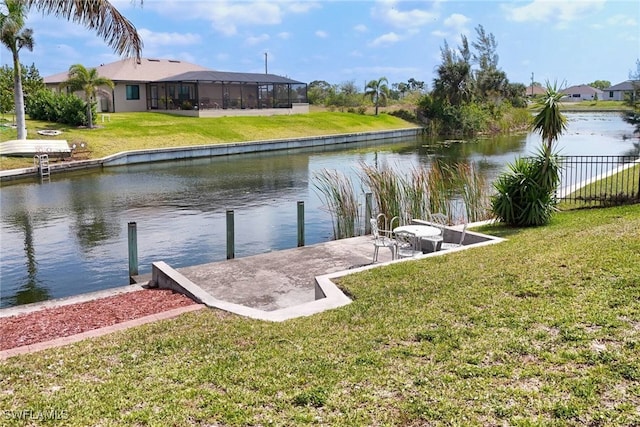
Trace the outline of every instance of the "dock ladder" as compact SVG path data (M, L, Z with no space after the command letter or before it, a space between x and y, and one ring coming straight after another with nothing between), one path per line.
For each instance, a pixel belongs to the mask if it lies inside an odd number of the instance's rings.
M50 170L48 154L34 155L34 164L39 170L40 176L43 180L46 179L50 179Z

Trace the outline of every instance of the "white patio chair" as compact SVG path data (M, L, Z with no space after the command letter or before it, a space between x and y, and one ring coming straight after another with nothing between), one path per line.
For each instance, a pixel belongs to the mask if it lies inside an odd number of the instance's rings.
M438 244L443 242L444 232L445 227L448 221L447 216L442 213L434 213L430 215L430 221L433 226L438 228L440 231L440 234L421 238L432 243L433 247L433 252L436 252L438 248Z
M378 258L379 248L384 247L389 248L391 252L392 260L395 259L396 245L396 241L392 238L390 236L386 230L382 231L379 228L377 219L371 217L370 221L372 234L374 238L373 242L374 246L373 263L377 262Z
M418 240L415 234L407 231L399 231L395 234L396 246L396 256L398 259L405 258L411 258L416 256L422 254L422 251L418 249Z
M467 226L467 225L466 221L463 226L463 227L459 242L455 243L442 242L441 246L441 250L447 250L462 247L465 238Z

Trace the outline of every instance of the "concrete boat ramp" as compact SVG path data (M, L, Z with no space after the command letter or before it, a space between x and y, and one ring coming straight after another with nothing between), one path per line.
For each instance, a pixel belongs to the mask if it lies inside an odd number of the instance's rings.
M186 295L210 308L215 308L252 318L269 321L280 321L310 315L349 304L352 300L337 287L334 280L346 275L392 263L410 262L416 259L444 255L452 252L501 242L503 239L466 230L465 246L450 250L426 253L414 258L392 260L390 251L384 248L379 251L378 262L372 264L373 240L370 235L332 241L297 248L175 269L162 261L152 263L152 273L133 277L134 284L78 295L1 309L0 318L56 307L85 302L151 287L170 289ZM460 227L445 228L445 241L459 240Z
M310 315L348 304L352 301L335 285L334 278L395 262L408 262L417 258L412 258L392 261L390 250L380 248L378 262L372 263L373 245L372 236L360 236L291 249L189 267L175 269L163 262L153 262L151 280L147 277L141 280L149 286L170 289L187 295L205 305L252 318L271 321L282 321L297 317ZM474 247L497 243L503 239L467 231L464 247L422 254L418 258L437 256ZM445 231L445 241L451 232L453 238L461 231L451 228Z
M318 244L183 268L174 269L162 261L153 263L152 279L148 282L149 286L173 289L211 307L262 320L281 321L296 317L309 315L350 303L350 299L339 290L332 280L337 277L383 264L391 261L391 251L381 249L377 264L372 264L373 247L371 235Z

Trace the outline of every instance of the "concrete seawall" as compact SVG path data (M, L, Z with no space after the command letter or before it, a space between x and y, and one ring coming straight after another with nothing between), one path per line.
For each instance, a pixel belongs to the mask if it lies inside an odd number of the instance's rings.
M405 139L422 134L423 128L406 128L393 130L307 137L257 141L192 146L129 151L119 153L99 159L84 161L73 161L51 164L50 168L51 174L87 169L155 162L241 154L315 147L375 141L385 139ZM37 167L28 168L0 171L0 181L6 181L39 176Z

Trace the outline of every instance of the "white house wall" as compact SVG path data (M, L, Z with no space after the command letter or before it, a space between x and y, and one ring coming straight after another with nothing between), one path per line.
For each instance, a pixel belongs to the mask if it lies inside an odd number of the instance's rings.
M146 84L139 82L117 82L117 83L114 89L114 100L115 98L114 112L138 112L147 110L147 103ZM135 100L126 100L126 85L139 85L139 99Z

